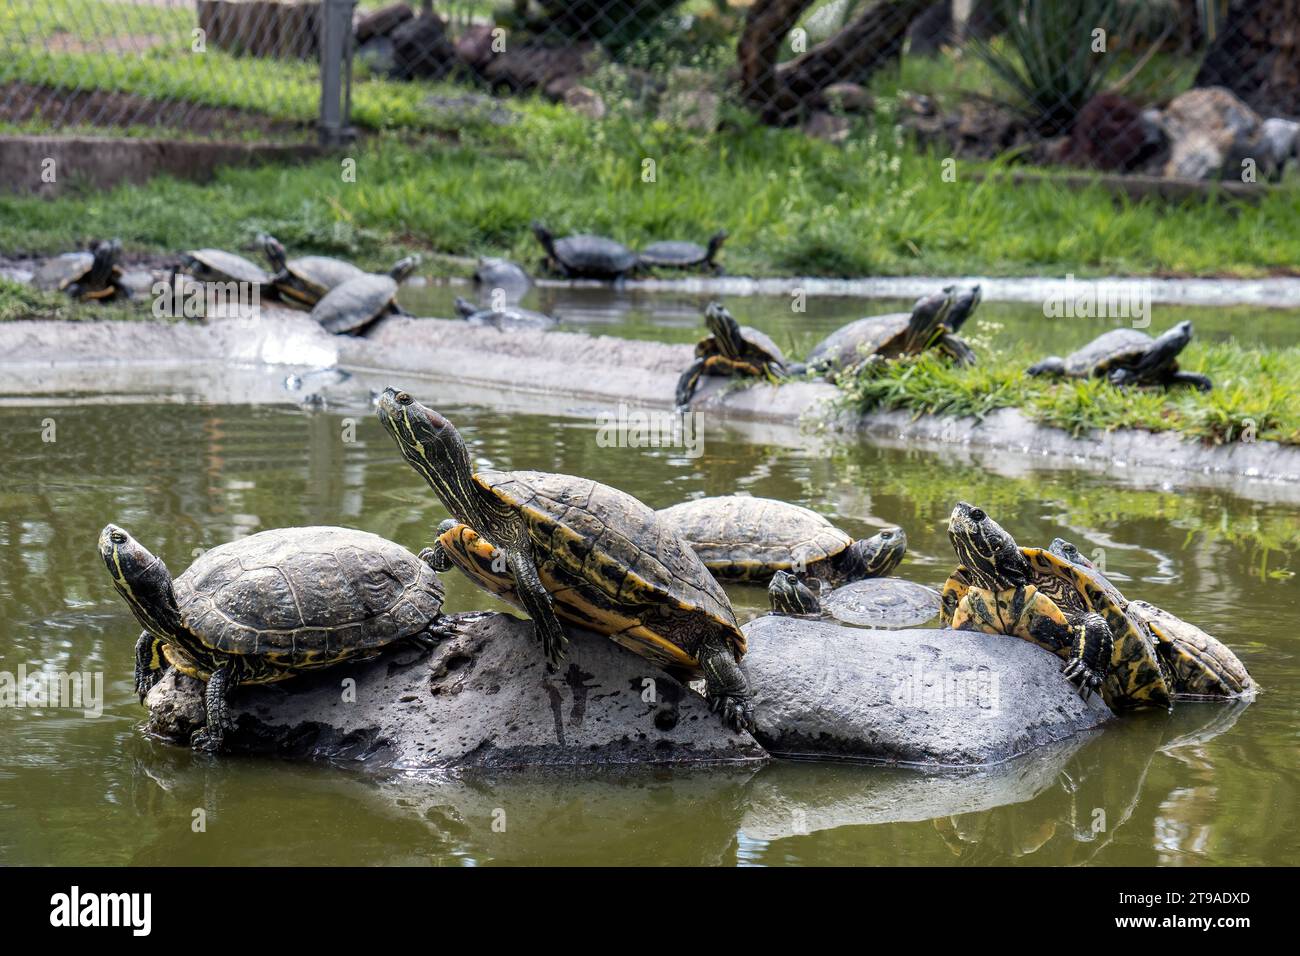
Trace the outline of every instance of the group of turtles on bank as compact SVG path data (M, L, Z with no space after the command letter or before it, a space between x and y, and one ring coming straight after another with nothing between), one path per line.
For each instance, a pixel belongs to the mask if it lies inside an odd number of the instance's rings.
M712 302L705 308L705 322L710 334L696 344L694 359L678 379L674 398L679 409L688 407L703 376L765 379L770 382L813 374L832 382L862 370L932 349L961 367L975 364L975 351L957 334L981 301L981 286L948 285L940 292L918 298L910 312L863 317L836 330L812 348L803 363L790 363L769 335L740 324L722 303ZM1079 378L1103 377L1116 387L1189 385L1205 392L1213 387L1208 376L1179 369L1177 357L1192 339L1192 322L1182 321L1156 339L1133 327L1109 330L1065 358L1051 356L1026 369L1027 375Z
M888 575L904 557L907 537L896 527L857 542L815 512L779 501L737 495L692 501L656 512L629 494L586 478L534 471L475 470L467 444L451 422L405 393L389 387L377 400L377 415L403 456L451 514L420 555L366 532L330 526L265 531L212 549L178 577L122 528L109 524L99 536L99 552L115 587L144 629L136 643L136 688L142 701L167 666L205 682L206 727L193 740L200 749L219 749L231 723L227 695L239 684L267 683L373 653L399 640L437 641L445 591L438 574L455 566L478 586L526 612L549 661L558 665L567 642L564 623L610 638L685 681L702 678L710 707L732 730L754 729L752 694L740 665L747 643L720 580L769 581L769 593L776 613L820 615L824 605L883 627L922 623L938 613L954 627L1009 634L1040 644L1065 659L1065 674L1085 695L1099 689L1112 708L1169 707L1177 696L1228 697L1248 692L1252 682L1233 653L1206 633L1152 605L1126 599L1069 544L1055 541L1052 550L1022 549L984 513L962 502L953 513L948 532L960 562L942 593Z

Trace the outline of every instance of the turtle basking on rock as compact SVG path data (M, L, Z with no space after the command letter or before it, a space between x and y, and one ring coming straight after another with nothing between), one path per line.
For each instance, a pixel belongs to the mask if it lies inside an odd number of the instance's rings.
M62 291L74 299L103 301L130 296L122 282L123 274L117 263L121 248L118 240L96 241L90 243L86 251L66 253L46 261L35 273L32 281L35 288L47 291Z
M188 251L180 255L179 270L202 282L231 282L248 283L261 289L272 288L272 275L245 257L219 249L203 248Z
M272 236L262 235L263 251L275 271L271 281L283 299L308 308L312 307L333 289L350 280L367 275L364 269L344 260L323 256L305 256L290 260L283 245Z
M232 729L226 698L236 685L274 682L376 651L404 638L423 638L439 618L445 589L434 570L402 547L370 533L335 527L285 528L258 533L205 551L185 572L173 579L164 562L116 525L109 524L99 536L99 552L115 586L144 630L136 644L135 686L142 702L168 663L188 676L205 681L206 728L196 733L193 743L198 749L219 750L225 731Z
M1182 699L1210 700L1241 697L1252 692L1255 686L1243 663L1227 646L1199 628L1156 606L1143 601L1129 601L1074 544L1058 537L1050 543L1049 552L1084 570L1148 633L1163 664L1166 678L1176 697Z
M711 572L721 580L766 582L778 571L793 571L799 576L817 577L833 584L887 575L900 563L906 552L907 538L901 528L891 528L857 541L815 511L783 501L740 495L696 499L658 511L659 518L688 542Z
M1115 386L1158 386L1189 385L1205 392L1212 388L1212 381L1204 375L1180 370L1176 358L1191 341L1193 330L1191 321L1182 321L1156 339L1137 329L1126 327L1113 329L1099 336L1066 357L1051 356L1029 367L1025 374L1036 376L1079 378L1104 377Z
M741 326L724 306L716 301L706 307L705 320L711 334L697 343L694 360L679 378L675 394L676 405L680 408L688 407L703 374L733 377L760 377L773 381L785 374L786 366L784 355L779 348L766 334L747 326Z
M454 303L457 314L471 324L490 326L499 329L515 329L528 328L542 330L554 328L559 322L559 318L539 312L522 308L509 306L499 309L492 308L480 309L464 298L458 296Z
M629 494L586 478L532 471L474 470L466 443L452 423L400 391L388 387L379 398L377 415L407 460L433 490L454 520L443 525L429 559L437 566L457 565L474 583L520 608L530 617L548 660L559 663L566 640L561 620L605 636L687 680L702 675L711 709L734 731L753 727L751 692L738 664L746 645L725 592L690 547L655 512Z
M311 317L317 320L326 331L337 334L363 335L378 320L392 314L406 314L396 302L396 295L400 283L419 263L419 256L411 256L400 260L388 274L363 274L334 288L321 298L312 309Z
M768 586L769 600L774 614L819 618L829 617L858 626L893 629L914 626L928 622L940 613L940 594L931 588L914 582L892 577L871 578L851 582L827 592L820 579L810 578L802 580L790 572L777 570Z
M981 509L960 501L951 514L947 532L960 563L946 582L942 597L942 618L953 628L1017 636L1047 649L1065 660L1061 670L1084 698L1099 690L1111 710L1172 707L1173 692L1149 635L1128 615L1113 593L1084 570L1045 550L1018 547L1014 539Z
M689 269L702 267L716 273L721 273L721 268L715 259L729 234L724 230L720 230L708 239L707 247L690 241L673 240L661 241L650 244L638 252L639 264L644 267L671 269Z
M981 297L979 285L964 291L950 285L944 291L918 299L910 313L894 313L863 318L838 329L813 348L802 365L791 369L792 374L808 369L832 379L841 374L850 373L867 364L888 361L934 348L960 364L974 364L975 356L969 345L954 333L976 309ZM958 306L957 324L949 324L954 306Z
M547 270L559 273L566 278L587 278L609 280L621 279L640 265L638 255L614 239L586 234L577 234L557 239L542 223L534 222L531 229L546 253L543 265Z

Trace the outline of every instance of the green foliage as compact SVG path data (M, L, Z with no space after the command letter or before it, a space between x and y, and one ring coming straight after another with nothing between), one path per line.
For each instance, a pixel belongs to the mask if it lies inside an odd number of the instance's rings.
M8 321L26 319L49 319L65 317L69 303L68 297L59 293L38 291L28 285L0 277L0 321Z

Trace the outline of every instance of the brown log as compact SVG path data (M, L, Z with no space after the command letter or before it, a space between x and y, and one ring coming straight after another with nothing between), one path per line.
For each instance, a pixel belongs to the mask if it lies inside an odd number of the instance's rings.
M774 109L777 91L776 68L781 46L806 8L810 6L813 0L758 0L749 10L737 51L740 69L741 96L766 120L773 123L778 117Z
M198 0L197 7L198 26L204 30L207 42L210 46L238 55L303 59L313 58L317 55L319 26L319 2L282 2L278 0Z

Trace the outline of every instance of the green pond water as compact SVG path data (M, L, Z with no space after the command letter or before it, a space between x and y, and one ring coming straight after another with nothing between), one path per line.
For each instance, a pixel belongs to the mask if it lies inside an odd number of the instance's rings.
M264 528L335 523L367 529L418 550L445 513L375 421L363 389L343 386L326 411L309 411L294 404L258 406L176 402L170 389L155 402L122 406L87 395L0 404L0 673L26 668L104 673L104 713L93 718L71 709L0 708L0 864L380 864L479 865L496 863L747 864L1291 864L1300 850L1297 693L1300 689L1300 521L1294 495L1197 488L1171 475L1141 487L1123 473L1038 467L1014 458L893 449L819 439L711 428L699 459L673 449L601 448L594 416L550 417L464 403L464 396L425 382L411 389L462 427L479 460L501 468L539 468L588 476L618 486L658 508L694 496L744 491L814 507L855 536L900 523L912 542L900 575L938 586L954 563L943 525L958 498L981 504L1025 544L1069 536L1089 552L1102 548L1108 573L1122 589L1179 613L1231 645L1264 689L1251 705L1183 704L1173 714L1129 716L1107 730L987 771L947 774L859 765L781 763L751 770L601 772L444 780L400 776L378 780L336 767L200 755L143 736L144 711L132 692L132 646L139 629L110 584L94 547L105 522L122 523L180 573L197 551ZM690 340L697 335L696 301L684 298L622 311L592 297L590 312L607 312L606 331ZM454 572L446 576L451 611L500 607ZM779 334L784 302L736 299L737 315L765 317ZM1284 340L1295 314L1259 313L1254 333ZM762 612L766 595L755 588L729 590L742 620ZM986 315L1034 325L1026 307L986 307ZM826 324L884 309L841 302ZM1197 314L1198 331L1229 334L1214 316ZM196 808L207 812L206 833L190 828ZM508 815L505 833L492 829L498 808ZM51 420L58 440L41 440Z

